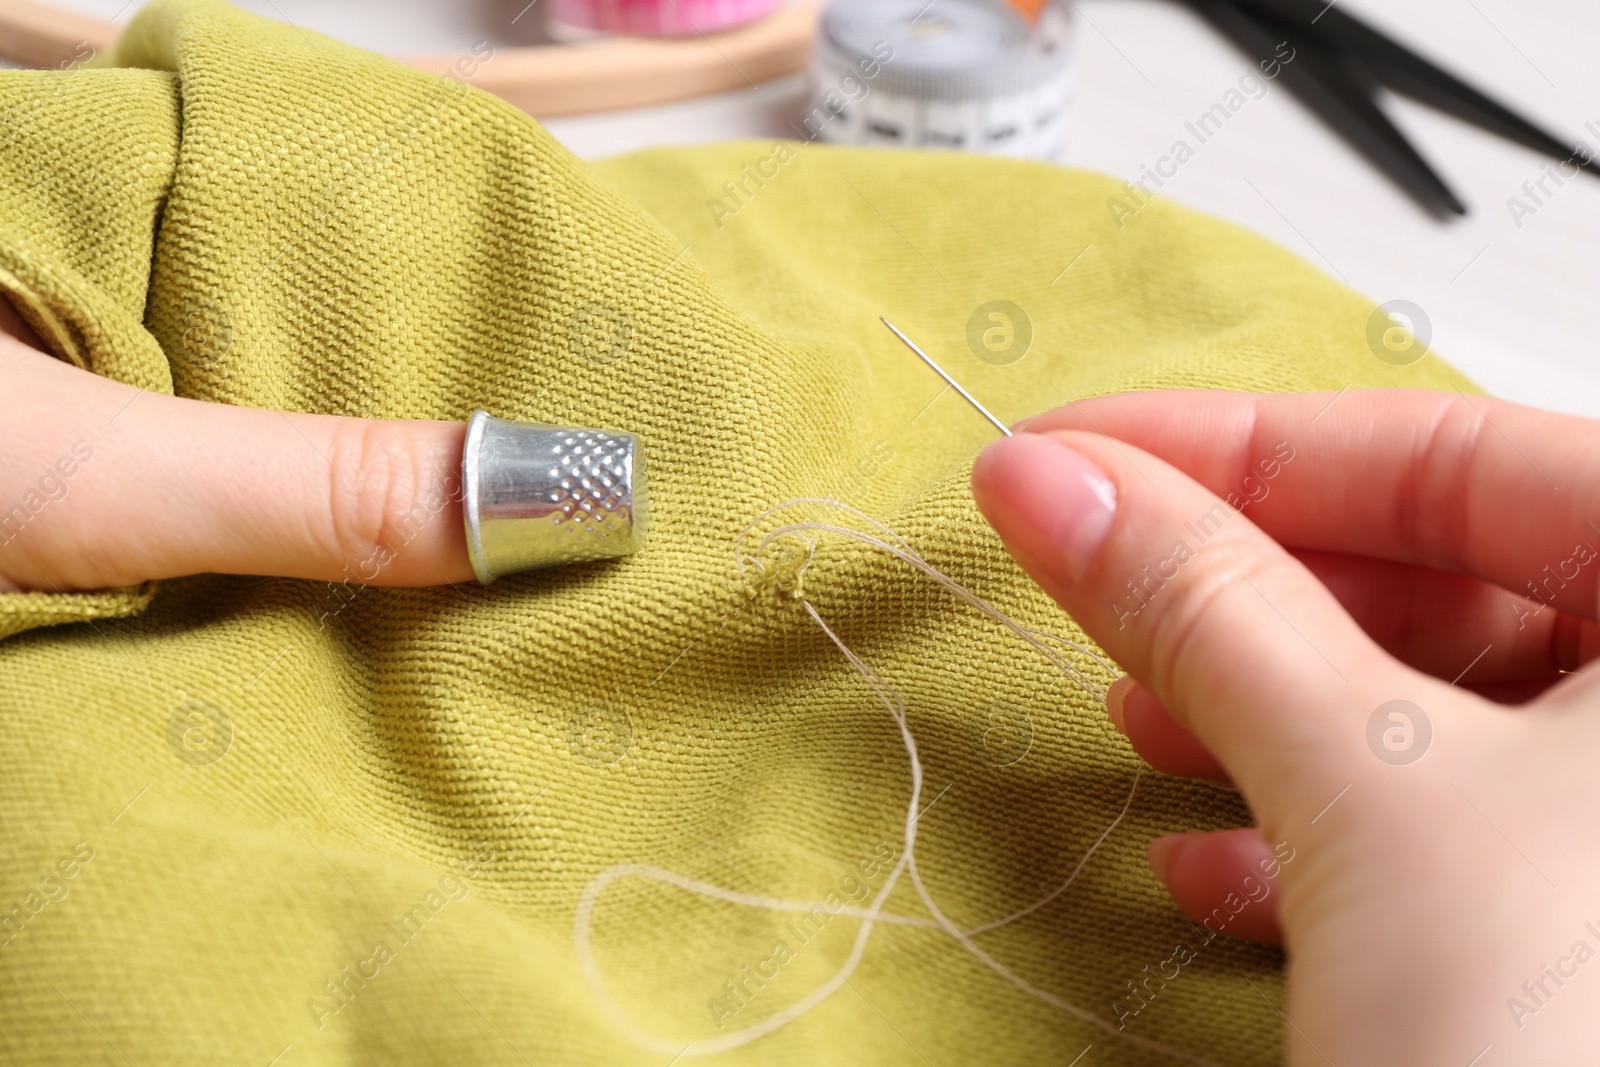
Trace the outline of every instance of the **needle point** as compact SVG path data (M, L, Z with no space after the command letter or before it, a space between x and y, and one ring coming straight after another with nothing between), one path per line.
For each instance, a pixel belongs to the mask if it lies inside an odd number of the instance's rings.
M880 316L880 321L933 370L1005 436L1012 436L1011 430L985 407L931 358L885 317Z

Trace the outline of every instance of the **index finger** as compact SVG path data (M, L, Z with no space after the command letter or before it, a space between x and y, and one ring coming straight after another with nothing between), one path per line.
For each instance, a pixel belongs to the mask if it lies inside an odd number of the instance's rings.
M1468 574L1582 617L1597 618L1600 547L1600 423L1478 396L1409 390L1365 390L1334 394L1256 394L1198 390L1162 390L1088 398L1026 421L1027 430L1080 429L1104 433L1159 457L1245 510L1256 525L1287 547L1364 555Z

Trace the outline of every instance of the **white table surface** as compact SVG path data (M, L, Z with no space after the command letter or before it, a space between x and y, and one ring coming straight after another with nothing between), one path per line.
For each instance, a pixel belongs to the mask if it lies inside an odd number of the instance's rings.
M1251 101L1168 182L1161 195L1243 224L1282 243L1377 302L1404 298L1420 306L1432 322L1434 348L1499 397L1600 418L1600 315L1600 179L1585 175L1570 180L1518 226L1506 204L1545 164L1543 157L1407 100L1389 102L1397 122L1473 208L1468 218L1442 223L1427 216L1277 85L1263 99ZM1250 67L1249 61L1181 5L1161 0L1075 0L1081 31L1078 94L1064 163L1130 179L1159 156ZM1461 74L1559 134L1600 149L1600 134L1582 129L1587 121L1600 128L1600 4L1585 0L1339 0L1343 6ZM241 6L375 49L396 52L447 51L483 39L511 45L537 39L537 11L512 23L527 0L243 0ZM739 92L655 108L549 120L547 127L580 156L596 158L649 146L786 135L786 123L803 112L804 82L798 75ZM60 5L124 22L138 5L119 0L53 0Z

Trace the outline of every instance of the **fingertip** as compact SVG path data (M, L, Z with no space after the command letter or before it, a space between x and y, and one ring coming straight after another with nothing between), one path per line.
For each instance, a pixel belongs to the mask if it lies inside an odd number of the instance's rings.
M1143 760L1155 770L1177 777L1197 778L1227 782L1231 777L1211 751L1180 723L1148 689L1130 680L1121 695L1120 730Z
M1012 438L1001 438L986 445L974 459L971 472L970 483L976 496L981 490L986 490L990 484L997 459L997 449ZM984 503L980 500L979 505L981 510Z
M1124 675L1115 681L1107 691L1105 701L1108 718L1119 733L1126 735L1125 720L1125 707L1129 695L1138 684L1130 675Z
M1257 828L1249 827L1230 830L1171 834L1153 840L1146 850L1152 874L1164 884L1177 907L1194 922L1201 923L1211 932L1269 944L1281 943L1282 935L1278 922L1278 880L1282 865Z
M1119 496L1115 481L1091 459L1055 435L1020 434L991 443L974 463L973 478L974 497L981 511L1008 547L1042 564L1060 582L1075 583L1089 570L1114 521Z
M1171 834L1153 839L1147 847L1147 861L1155 878L1163 884L1167 884L1167 876L1172 854L1190 834Z

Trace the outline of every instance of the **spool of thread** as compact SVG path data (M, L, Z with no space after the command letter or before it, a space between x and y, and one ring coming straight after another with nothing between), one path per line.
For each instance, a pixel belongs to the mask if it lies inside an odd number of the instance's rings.
M807 135L836 143L953 149L1052 160L1063 150L1073 86L1075 27L1068 8L1060 3L1046 3L1033 28L1011 6L976 0L836 0L821 16L809 73L810 109L804 119Z
M730 29L768 15L780 5L781 0L551 0L546 29L557 40L576 40L602 35L623 35L653 37L684 37Z

